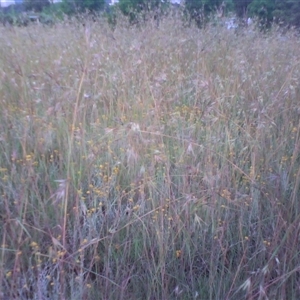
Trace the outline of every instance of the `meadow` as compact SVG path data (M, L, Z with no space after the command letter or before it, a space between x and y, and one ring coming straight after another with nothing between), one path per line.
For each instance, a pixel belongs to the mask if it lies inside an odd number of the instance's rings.
M113 30L105 21L65 21L50 27L37 24L22 28L0 28L0 247L0 299L122 299L161 300L176 299L225 300L256 299L300 299L300 73L300 40L292 30L284 34L274 28L265 34L250 28L236 31L210 25L203 29L183 26L177 18L167 17L158 25L150 21L142 26L130 26L121 18Z

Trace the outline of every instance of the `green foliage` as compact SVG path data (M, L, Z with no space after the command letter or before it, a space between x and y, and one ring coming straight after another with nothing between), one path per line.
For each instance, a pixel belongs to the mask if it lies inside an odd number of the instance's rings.
M55 3L51 5L44 8L43 11L40 16L40 22L47 23L45 24L52 23L53 23L55 19L59 20L63 20L64 18L65 13L64 10L64 3L62 2L58 2L60 3Z
M156 9L160 6L161 1L159 0L120 0L119 2L119 6L122 12L127 15L134 11L134 12L149 11Z
M274 18L273 14L276 6L276 0L253 0L249 5L249 9L250 15L255 16L257 16L259 20L261 26L265 28L270 26L271 25Z
M222 5L223 6L225 6L225 2L221 0L201 0L197 1L193 0L186 0L185 4L186 11L191 19L195 21L198 27L201 27L208 19L210 14L216 12L216 10L220 8L223 9Z
M23 5L12 5L11 7L2 9L4 15L10 14L12 16L7 16L1 17L2 23L20 24L26 24L27 22L16 22L16 17L18 20L22 18L14 16L24 11L33 11L47 15L54 16L59 19L63 19L65 15L71 15L85 13L95 13L100 11L104 11L110 25L115 26L120 16L120 12L128 18L131 24L142 23L150 18L153 18L158 21L171 7L170 0L119 0L119 3L111 7L107 4L107 0L64 0L60 3L52 4L50 0L24 0ZM269 28L273 22L289 27L291 26L300 27L300 0L201 0L186 0L184 5L185 19L189 24L193 21L200 27L204 26L208 21L212 20L214 15L223 16L232 12L240 18L244 18L248 16L257 17L261 28Z
M291 16L290 23L295 26L298 27L300 27L300 1L293 0L287 1L287 2L291 4L289 12Z
M120 10L117 5L112 5L114 6L111 6L105 11L104 16L108 22L109 25L111 29L115 29L115 28L117 24L117 20L124 15L120 12Z
M238 17L244 17L248 15L255 17L258 17L260 24L264 29L270 27L273 21L282 25L289 25L299 27L300 25L300 1L296 0L247 0L243 1L237 0L233 0L235 12Z
M26 10L30 10L32 11L39 12L43 11L43 9L50 6L50 4L49 0L26 0L25 2L25 6Z
M29 24L30 20L28 17L28 16L22 14L10 13L5 14L1 13L0 16L0 24L1 22L4 26L9 25L22 26L26 26Z
M273 15L276 21L284 25L291 25L293 26L300 27L300 1L296 0L282 0L276 2L276 7L273 13Z
M236 15L241 18L241 17L245 17L243 16L247 15L248 5L253 1L251 0L246 0L242 1L238 0L233 0L234 4L234 7Z
M157 17L162 11L163 7L167 6L167 3L163 3L159 0L120 0L118 4L118 6L121 12L126 16L128 16L131 23L135 23L138 22L139 16L140 18L142 15L142 19L145 19L146 15L150 13L151 12L155 12L156 16Z
M69 0L63 0L61 4L61 8L63 12L67 15L71 15L75 13L76 13L76 6L74 2Z
M80 10L85 11L85 10L92 11L96 11L103 10L105 6L105 0L75 0L76 5Z
M89 12L94 12L104 10L106 4L105 0L63 0L63 4L62 6L65 13L68 14L80 13L88 11Z
M226 13L234 11L235 6L234 1L235 0L226 0L225 2L224 0L225 7L225 11Z

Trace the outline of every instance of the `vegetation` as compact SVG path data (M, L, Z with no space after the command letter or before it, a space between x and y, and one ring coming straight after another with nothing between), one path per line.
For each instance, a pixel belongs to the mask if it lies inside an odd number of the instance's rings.
M85 1L79 0L63 0L62 6L63 10L68 14L81 13L87 12L85 11L92 12L97 12L105 10L106 4L105 0L83 0Z
M26 0L24 1L26 10L32 11L33 9L36 12L42 12L42 11L50 6L50 1L48 0Z
M188 0L186 1L185 2L185 8L187 12L191 19L195 21L198 27L199 26L200 27L208 21L211 14L215 14L216 10L220 7L222 7L222 0L204 0L196 1L192 0Z
M41 22L46 18L47 22L53 24L56 19L62 20L62 15L70 16L75 15L88 14L96 16L104 13L108 18L109 22L115 25L117 21L117 16L119 11L128 18L131 24L141 24L150 17L155 19L159 24L159 19L173 10L169 8L175 7L185 12L183 16L184 22L190 24L194 22L200 28L204 26L217 16L220 17L225 17L229 15L236 15L239 19L240 25L244 24L248 17L254 18L259 20L259 25L261 29L269 29L274 22L287 28L300 26L300 2L297 0L242 0L186 0L181 5L177 4L172 5L171 1L151 0L121 0L113 6L109 6L109 0L64 0L60 3L51 4L50 0L24 0L24 3L11 6L0 10L0 22L21 25L28 25L29 22L24 22L24 15L19 12L33 12L43 15Z
M147 18L152 17L157 21L163 14L165 12L170 8L169 3L165 2L161 2L160 0L120 0L116 6L124 15L128 17L131 24L134 24L144 22Z
M224 28L207 26L203 31L195 27L182 27L178 19L169 17L161 20L160 26L149 21L142 29L130 26L121 17L113 32L106 22L86 22L84 26L73 20L47 28L39 25L9 30L1 28L0 76L2 83L0 87L0 243L0 298L7 299L60 299L177 299L299 299L300 269L299 241L300 231L299 220L300 144L299 101L300 95L299 40L290 32L284 36L274 31L264 35L254 31L237 34Z

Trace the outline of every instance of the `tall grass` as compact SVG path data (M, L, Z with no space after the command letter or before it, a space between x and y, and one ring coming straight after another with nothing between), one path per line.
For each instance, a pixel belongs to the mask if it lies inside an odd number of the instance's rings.
M202 30L193 27L185 28L174 18L165 18L158 26L149 22L142 28L132 27L120 21L113 32L105 22L65 22L50 28L37 25L24 28L0 29L0 107L0 219L1 299L204 299L300 299L300 204L299 200L300 168L300 87L300 42L291 32L283 36L275 31L263 35L253 30L235 32L219 27L209 26Z

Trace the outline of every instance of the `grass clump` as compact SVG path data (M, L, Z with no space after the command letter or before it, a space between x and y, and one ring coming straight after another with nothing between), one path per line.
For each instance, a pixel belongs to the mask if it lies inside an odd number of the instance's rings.
M25 28L1 29L0 75L2 84L0 88L0 181L1 297L8 299L157 299L295 299L300 297L299 220L299 155L300 147L299 100L300 94L299 41L291 32L283 36L274 31L266 35L248 30L237 33L225 29L207 26L204 30L182 27L176 19L169 17L156 24L148 23L142 28L130 27L120 21L112 31L106 23L85 21L85 25L70 21L49 28L38 25Z

